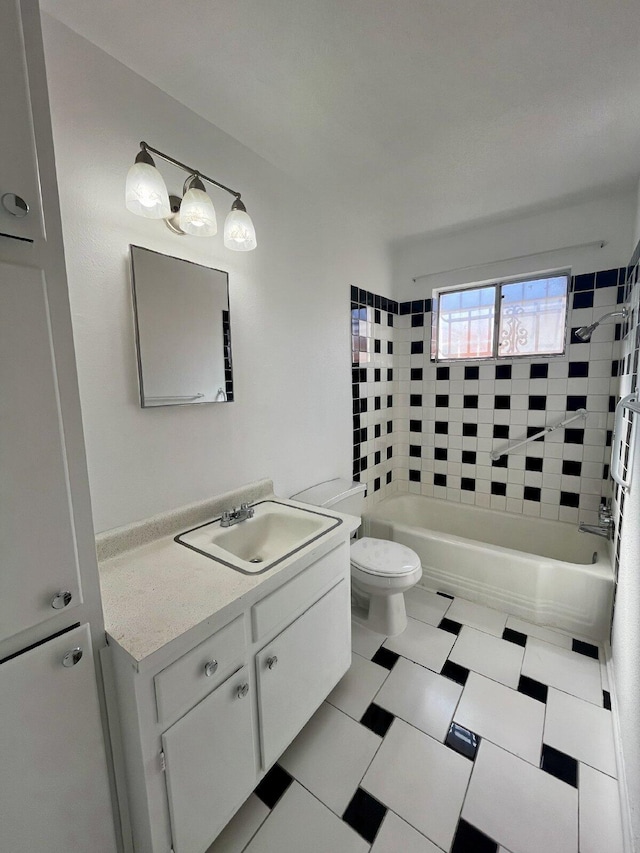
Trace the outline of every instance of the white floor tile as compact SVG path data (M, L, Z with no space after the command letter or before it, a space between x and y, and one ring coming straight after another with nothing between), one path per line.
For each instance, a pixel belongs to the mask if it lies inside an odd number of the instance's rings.
M540 626L512 616L508 616L506 623L506 627L525 634L529 637L536 638L567 649L571 649L572 645L572 639L570 636L546 627Z
M522 647L470 627L463 626L450 655L450 660L487 677L500 682L510 687L517 688L524 652Z
M456 638L455 635L409 617L407 627L403 633L397 636L389 638L384 643L385 647L417 663L439 672L444 664Z
M510 850L522 853L578 853L578 793L576 789L485 740L481 742L462 813L464 819Z
M602 698L599 661L534 638L528 640L523 663L522 674L542 683L574 695L601 706Z
M269 809L255 794L251 794L216 840L205 853L241 853L270 813Z
M512 689L475 673L471 673L467 681L459 704L454 716L455 722L539 767L540 762L545 714L545 705Z
M381 742L381 738L331 705L323 704L279 760L282 767L338 815L342 816Z
M455 598L447 612L447 618L496 636L501 637L507 621L507 614L498 611L479 604Z
M470 761L404 722L395 719L361 785L366 790L441 848L449 850L455 831L472 766Z
M353 620L352 625L352 650L356 653L370 660L386 638L386 636L369 630Z
M460 685L421 666L401 658L394 667L375 700L377 704L419 729L439 740L444 741L462 690Z
M611 776L617 776L613 735L612 715L610 711L558 690L549 689L543 742Z
M357 654L353 654L351 667L327 698L327 702L359 721L381 686L389 674L388 670Z
M400 818L392 811L388 811L379 830L370 853L441 853L441 850L407 823Z
M623 853L623 841L618 784L614 779L582 763L579 769L579 819L580 849L581 853L600 853L605 850L609 853Z
M446 598L435 593L416 586L405 594L405 603L407 615L411 617L435 626L439 624L451 604L451 599Z
M369 849L367 842L300 785L294 781L285 793L246 849L246 853L289 853L294 850L298 853L327 853L327 851L340 851L340 853L366 853Z

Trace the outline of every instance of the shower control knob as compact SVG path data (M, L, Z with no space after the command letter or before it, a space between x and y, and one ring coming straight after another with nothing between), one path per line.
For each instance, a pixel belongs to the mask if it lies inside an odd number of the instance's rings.
M205 676L210 677L217 671L218 667L218 662L215 660L211 660L205 664L204 669Z
M237 698L243 698L248 694L249 690L249 683L244 683L238 686L237 691Z
M5 211L16 218L23 218L27 216L30 210L29 204L21 197L14 193L4 193L0 200Z
M269 669L272 670L277 666L278 660L277 656L273 655L275 656L268 657L266 662Z
M68 606L72 599L72 593L69 591L62 591L53 596L51 603L51 608L61 610Z
M74 666L82 659L83 655L83 651L80 647L76 647L65 654L62 659L62 664L65 668L69 668Z

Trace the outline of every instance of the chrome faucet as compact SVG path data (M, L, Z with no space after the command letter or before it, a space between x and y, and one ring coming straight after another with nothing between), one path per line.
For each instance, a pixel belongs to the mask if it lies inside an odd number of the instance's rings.
M598 525L593 525L587 524L583 522L579 523L579 532L585 532L602 537L608 540L613 537L614 523L610 505L604 503L600 505L598 512Z
M242 503L239 510L235 507L222 513L220 523L220 527L229 527L246 520L254 516L254 509L247 503Z

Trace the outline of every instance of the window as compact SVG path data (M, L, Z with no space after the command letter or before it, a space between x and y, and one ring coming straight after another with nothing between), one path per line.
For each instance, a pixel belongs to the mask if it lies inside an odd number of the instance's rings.
M433 360L460 360L526 357L563 354L565 348L567 299L569 276L566 272L552 276L435 291L433 305L431 356Z

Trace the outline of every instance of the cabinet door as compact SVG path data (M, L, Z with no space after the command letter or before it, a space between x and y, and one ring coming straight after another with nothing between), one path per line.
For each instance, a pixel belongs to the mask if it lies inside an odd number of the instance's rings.
M267 645L257 656L257 665L259 696L259 717L263 768L268 768L282 753L326 697L351 664L349 584L343 579L291 625Z
M14 853L112 853L116 850L104 745L98 702L95 671L88 625L83 625L0 664L0 753L3 771L0 780L0 849ZM64 666L65 655L78 647L82 652L80 659L68 657Z
M39 184L32 121L24 41L19 0L5 0L0 5L0 31L3 36L0 54L0 78L3 82L0 91L0 197L7 193L19 195L28 205L31 211L23 218L12 216L0 202L0 235L33 240L40 233L41 225Z
M203 853L254 787L257 773L251 708L252 704L247 667L243 667L163 734L162 742L166 765L166 775L174 853Z
M2 413L0 420L0 549L2 569L0 573L0 640L45 621L61 611L52 607L54 596L63 591L72 595L67 610L80 603L81 595L58 393L55 362L52 345L45 277L41 269L0 263L0 381ZM64 600L58 598L55 603L64 607Z

